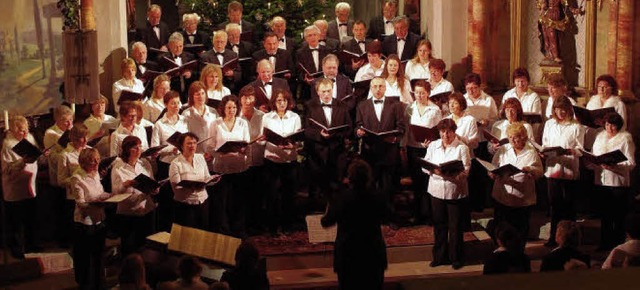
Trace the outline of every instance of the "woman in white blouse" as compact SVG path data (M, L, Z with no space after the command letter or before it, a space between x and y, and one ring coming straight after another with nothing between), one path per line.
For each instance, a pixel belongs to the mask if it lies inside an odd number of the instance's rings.
M411 95L411 88L410 81L405 78L404 72L400 69L401 65L400 60L397 55L393 54L387 57L381 77L385 79L386 86L385 95L386 96L398 97L401 102L408 105L414 101Z
M132 195L122 202L118 203L116 212L118 216L120 226L119 229L121 240L122 251L124 256L136 251L143 245L147 236L154 233L154 214L151 212L157 207L150 195L158 193L158 189L151 192L142 192L134 188L136 177L141 174L153 179L153 173L151 165L146 159L140 159L142 151L140 139L134 136L127 136L122 143L122 151L111 172L112 192L115 194L120 194L127 193Z
M284 145L276 145L267 141L265 151L265 169L269 176L267 177L268 187L267 207L268 219L267 223L270 231L274 233L278 230L278 226L288 226L293 217L293 200L295 189L295 175L297 152L297 146L294 142ZM285 90L277 90L271 100L271 104L272 111L264 115L263 120L263 129L268 129L283 136L301 130L301 120L299 115L290 110L295 106L291 94Z
M468 187L467 178L470 167L470 150L456 135L457 126L452 119L442 119L437 126L441 139L431 142L428 147L424 159L434 164L441 164L445 162L457 160L461 160L465 169L455 175L447 175L438 170L432 171L424 170L430 177L427 191L431 196L431 200L434 228L435 243L432 251L433 259L429 266L434 267L451 263L452 267L457 270L463 266L463 235L465 220L468 216L466 212L466 199L468 195Z
M120 149L122 141L126 136L132 135L138 137L141 141L143 150L147 150L148 146L147 132L143 127L137 124L138 118L138 111L136 102L125 101L121 103L119 115L120 117L120 124L116 130L111 134L110 143L110 156L116 156L121 153L121 149Z
M164 95L170 90L170 79L167 75L163 74L156 77L153 82L153 91L150 98L143 103L143 118L153 123L157 121L162 112L166 108L163 99Z
M507 126L506 133L509 139L509 143L504 145L498 149L493 158L492 163L497 167L510 164L523 171L510 176L500 176L489 172L489 177L495 181L493 187L492 196L495 201L494 216L494 221L497 225L502 222L506 222L510 224L519 232L521 241L526 241L529 230L529 221L531 208L536 202L535 180L542 176L543 171L542 164L537 152L529 143L529 133L523 123L515 122Z
M602 206L601 239L600 249L610 249L624 242L625 238L624 225L625 218L629 210L631 191L630 185L631 181L630 171L635 167L635 147L631 134L623 130L624 124L623 118L617 113L610 113L605 118L605 130L598 134L593 145L593 155L600 155L618 150L623 153L627 160L614 164L607 164L597 165L587 162L587 167L595 172L595 178L594 182L599 193L599 202Z
M101 95L98 99L91 103L91 114L84 122L88 129L88 139L91 140L98 138L102 139L94 146L100 152L101 156L109 156L109 138L102 138L109 135L108 130L117 128L119 121L111 115L105 114L106 107L110 104L107 98Z
M201 140L208 139L211 125L218 118L217 110L206 105L206 87L201 81L196 81L190 85L188 96L189 94L188 101L189 107L182 114L187 122L188 130L196 135ZM198 153L206 153L206 147L205 143L198 145Z
M462 94L456 92L450 95L448 99L448 107L451 114L445 118L453 119L457 126L456 133L459 140L463 142L472 150L469 154L473 154L473 150L478 146L478 129L476 119L472 116L466 113L467 103Z
M551 207L551 224L550 237L547 246L556 246L555 236L557 227L557 223L561 220L575 220L574 197L575 191L579 177L579 163L580 149L583 149L584 135L584 128L575 120L571 101L567 97L561 96L554 100L552 118L545 123L542 140L542 148L558 147L562 147L565 151L558 154L550 154L545 157L545 176L547 177L548 191Z
M419 164L415 159L422 158L426 153L426 149L430 140L416 140L414 136L411 128L407 128L405 136L405 140L407 156L411 178L416 200L415 214L419 220L430 219L430 205L429 198L424 198L428 181L428 176L423 173ZM414 87L414 93L416 100L406 109L406 117L410 125L410 127L414 125L429 128L435 128L442 118L440 108L429 99L431 85L426 81L422 80L418 80Z
M2 182L4 204L7 232L6 240L12 256L17 259L24 259L24 252L32 252L35 248L36 218L36 178L38 170L38 166L35 160L25 160L11 149L21 141L25 139L32 144L37 147L37 144L34 138L29 132L29 127L27 119L22 116L15 116L10 121L10 127L3 141L1 154ZM21 237L21 232L24 232L24 238Z
M500 112L500 116L501 120L497 121L492 125L490 133L500 140L508 138L507 129L511 124L521 123L526 130L527 136L530 140L534 140L533 131L531 125L523 121L523 112L519 101L515 98L511 98L504 102ZM488 142L487 146L490 154L494 154L500 146L499 142Z
M74 244L72 254L74 265L75 278L81 289L100 289L103 285L104 270L101 262L105 245L106 232L105 221L106 214L103 206L94 204L96 202L100 202L110 197L110 193L104 192L98 171L100 156L97 150L92 148L86 148L81 151L78 159L80 168L74 175L71 182L75 201L74 221L75 225Z
M505 93L502 99L502 105L504 105L507 100L513 98L517 99L521 103L522 107L522 111L525 113L542 114L541 107L541 102L540 98L537 93L530 89L529 85L530 79L529 73L526 68L519 67L515 69L512 74L512 79L515 85L516 86Z
M212 64L208 64L201 70L200 80L205 86L208 99L212 99L216 100L221 101L223 97L231 94L230 90L227 87L223 86L223 75L220 66ZM220 114L223 112L217 112Z
M247 185L246 172L248 165L245 147L235 152L222 153L216 151L227 142L240 141L249 142L249 124L243 119L238 117L240 112L238 99L234 94L223 97L218 109L221 116L212 124L209 135L213 138L209 140L210 153L213 157L213 171L219 174L224 174L224 179L214 187L211 215L212 229L217 232L241 237L245 235L244 205Z
M372 79L377 76L379 76L383 73L383 69L385 62L382 58L382 52L381 43L378 41L373 41L369 43L368 42L366 50L367 52L368 63L364 65L358 70L354 79L355 82Z
M115 82L112 87L112 97L114 105L114 111L119 113L119 105L118 101L123 90L129 91L140 94L143 94L145 89L143 82L135 77L136 73L136 65L134 60L130 58L124 58L121 63L121 71L123 78Z
M596 80L597 94L592 96L586 106L586 109L593 110L611 107L623 118L623 125L622 130L626 129L627 121L628 119L625 105L621 98L617 95L618 91L618 86L614 78L610 75L601 75ZM598 128L596 129L585 126L585 148L592 148L592 146L597 134L601 132L604 128Z
M440 59L432 59L429 63L429 69L430 77L429 82L431 86L431 91L430 96L454 91L453 85L443 77L446 66L445 62ZM449 114L449 109L445 101L436 101L436 104L441 107L442 112L443 110L443 115Z
M432 46L430 41L423 39L418 42L416 54L413 59L409 60L406 64L405 71L405 75L409 80L418 79L423 79L428 81L430 78L429 66L429 62L433 59L432 52Z
M208 194L205 187L190 187L177 185L183 180L200 181L205 182L211 178L204 156L200 153L196 153L197 145L199 140L198 136L188 131L180 137L179 142L182 146L180 155L172 161L169 170L169 178L174 194L174 200L173 219L175 223L185 226L208 230L208 215L209 207Z

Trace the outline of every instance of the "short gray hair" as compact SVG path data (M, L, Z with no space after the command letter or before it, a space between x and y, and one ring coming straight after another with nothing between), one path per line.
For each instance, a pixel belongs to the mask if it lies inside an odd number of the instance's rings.
M187 13L183 15L182 21L183 23L190 19L196 20L199 23L201 19L201 17L196 13Z
M314 30L319 34L320 34L320 30L317 26L313 25L309 25L311 26L307 26L304 30L303 35L304 33L304 37L306 37L308 33L312 30Z
M175 32L171 34L168 40L168 42L184 42L184 38L180 32Z
M351 7L350 6L347 2L340 2L336 4L335 8L336 12L337 10L341 10L345 9L350 11Z

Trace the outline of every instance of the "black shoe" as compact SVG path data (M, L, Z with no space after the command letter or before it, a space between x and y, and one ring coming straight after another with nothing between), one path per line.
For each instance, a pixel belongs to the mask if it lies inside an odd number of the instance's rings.
M457 270L463 267L463 263L459 262L453 262L452 264L452 268L455 270Z
M429 264L430 267L437 267L442 265L446 265L446 263L434 260L435 261L431 261Z

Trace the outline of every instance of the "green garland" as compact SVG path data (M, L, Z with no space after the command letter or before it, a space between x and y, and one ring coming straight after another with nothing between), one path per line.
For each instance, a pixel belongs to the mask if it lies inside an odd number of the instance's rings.
M305 27L312 24L314 20L325 18L323 19L331 20L333 16L333 11L336 1L334 0L247 0L239 2L243 3L244 9L243 18L247 21L260 25L264 24L275 16L281 16L287 20L287 29L292 36L299 40L301 34ZM198 13L202 18L199 29L211 31L212 27L227 20L227 6L231 0L184 0L180 2L181 7L180 11L184 13Z
M80 4L78 0L59 0L56 5L61 12L63 20L63 28L62 26L63 31L72 31L79 30L79 20Z

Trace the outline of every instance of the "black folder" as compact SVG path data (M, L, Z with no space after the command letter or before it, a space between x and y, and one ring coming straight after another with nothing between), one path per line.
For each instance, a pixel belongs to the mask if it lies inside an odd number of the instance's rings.
M586 161L598 165L604 164L607 165L613 165L628 160L626 156L619 150L617 150L603 154L597 156L583 150L580 150L582 154L582 158Z
M416 142L422 143L426 140L432 141L436 140L440 138L439 134L439 130L435 127L431 128L421 126L412 124L410 124L410 129Z
M604 118L607 114L615 112L615 109L612 107L603 108L594 110L588 110L588 109L576 106L573 106L574 113L578 121L582 124L589 127L594 128L598 128L604 126Z
M283 136L267 128L264 128L264 134L267 141L275 145L286 145L290 143L295 143L295 142L304 140L304 129L299 130L295 132Z
M421 158L417 158L418 161L422 168L424 168L432 172L437 169L439 169L443 175L452 176L456 175L465 170L464 166L461 160L454 160L446 162L439 164L434 164L428 161Z

